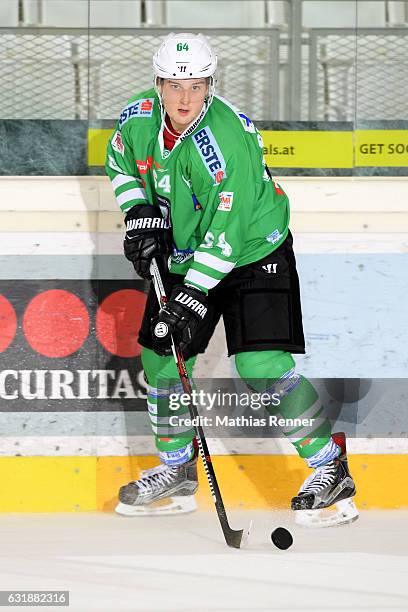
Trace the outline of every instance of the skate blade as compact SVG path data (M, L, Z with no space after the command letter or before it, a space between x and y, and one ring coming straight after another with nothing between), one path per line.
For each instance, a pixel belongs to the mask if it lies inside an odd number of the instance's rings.
M115 508L115 512L124 516L158 516L184 514L195 511L197 507L195 496L191 495L192 496L173 496L167 500L157 503L144 506L133 506L119 502Z
M321 528L349 524L355 521L359 518L359 512L352 498L339 501L335 505L337 509L333 512L325 512L325 509L321 510L301 510L295 511L295 523L298 525L310 528Z

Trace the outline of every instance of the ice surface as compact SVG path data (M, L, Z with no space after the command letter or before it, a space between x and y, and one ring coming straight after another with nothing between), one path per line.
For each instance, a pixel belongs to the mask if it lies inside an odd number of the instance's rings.
M408 511L363 511L360 520L349 526L315 530L294 526L292 513L279 511L236 512L229 513L232 528L243 528L254 518L254 527L247 547L241 551L226 547L215 513L200 512L185 516L138 518L126 518L106 513L56 514L15 514L0 516L0 589L70 590L70 601L69 612L102 612L143 611L172 612L301 610L321 612L329 610L369 611L408 610ZM287 551L280 551L271 544L270 533L277 525L289 528L294 537L294 545ZM44 607L44 611L61 608Z

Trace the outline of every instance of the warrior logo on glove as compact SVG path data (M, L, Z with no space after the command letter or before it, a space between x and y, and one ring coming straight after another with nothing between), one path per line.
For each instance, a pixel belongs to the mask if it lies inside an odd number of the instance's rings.
M188 294L182 291L173 299L182 304L186 307L190 308L194 312L195 312L203 319L207 312L207 308L203 305L201 301L194 299Z
M165 337L168 333L168 327L165 323L161 322L160 322L155 326L154 333L157 338L161 338Z
M169 227L164 219L158 218L139 218L137 219L133 218L129 218L126 223L126 231L148 229L169 229Z

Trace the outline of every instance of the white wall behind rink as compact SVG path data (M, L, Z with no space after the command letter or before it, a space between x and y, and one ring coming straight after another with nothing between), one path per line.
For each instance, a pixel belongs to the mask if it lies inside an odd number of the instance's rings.
M277 180L290 196L292 213L291 227L294 232L379 233L399 233L408 231L408 177L347 177L341 178L283 177ZM35 232L60 231L110 233L123 232L122 213L118 209L109 180L105 177L0 177L0 232L24 231ZM22 216L13 214L18 211L34 213ZM49 215L50 211L61 213L58 215Z

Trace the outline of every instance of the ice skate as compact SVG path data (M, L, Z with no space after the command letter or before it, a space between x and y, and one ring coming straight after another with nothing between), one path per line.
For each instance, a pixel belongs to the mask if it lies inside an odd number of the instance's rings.
M194 495L198 487L197 468L197 457L188 462L175 466L170 466L163 464L141 472L139 480L133 481L121 487L119 493L119 502L115 509L117 513L128 516L164 515L185 513L194 511L196 507Z
M332 461L322 466L315 468L314 472L304 482L297 496L292 499L291 508L296 511L295 522L302 525L312 527L321 527L339 525L353 522L358 519L359 514L353 500L356 491L354 482L349 471L347 459L345 440L344 434L334 434L333 439L342 449L341 455ZM322 510L334 506L336 508L335 512L324 514Z

